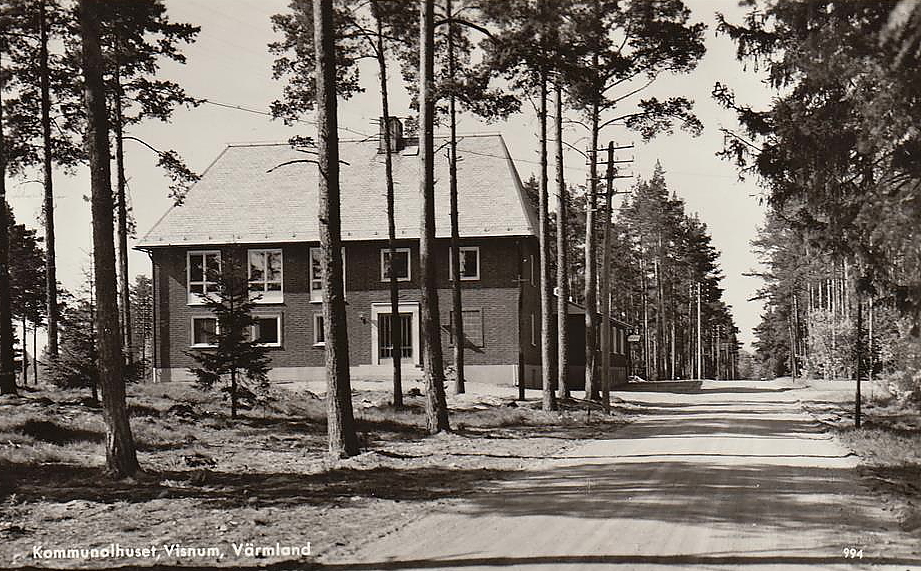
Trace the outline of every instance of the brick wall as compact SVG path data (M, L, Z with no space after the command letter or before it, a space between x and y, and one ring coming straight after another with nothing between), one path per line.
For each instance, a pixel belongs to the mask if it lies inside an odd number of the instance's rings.
M462 282L465 310L480 309L483 322L483 346L466 349L467 364L475 365L517 364L521 341L529 342L529 329L524 329L519 335L518 297L519 293L518 274L519 240L512 237L464 241L463 245L480 246L480 280ZM325 358L323 346L314 346L314 313L322 313L322 304L310 301L308 268L309 248L318 244L253 245L252 248L281 248L283 252L283 303L259 304L253 313L257 315L280 315L282 323L282 347L269 349L273 367L323 367ZM212 248L159 248L153 252L157 341L156 366L162 368L183 368L193 365L193 360L185 354L191 343L191 317L196 316L208 317L212 314L204 307L188 304L186 279L187 251ZM380 280L380 250L387 245L381 241L346 243L346 293L351 365L372 363L371 330L371 308L373 303L389 303L389 282ZM449 329L451 302L448 240L442 240L435 244L443 345L446 365L453 361ZM411 248L411 281L400 283L402 301L416 302L420 301L418 242L406 241L399 246ZM535 307L539 313L538 290L526 281L523 285L528 308ZM222 247L222 260L233 254L242 261L249 246ZM525 238L524 243L537 241Z

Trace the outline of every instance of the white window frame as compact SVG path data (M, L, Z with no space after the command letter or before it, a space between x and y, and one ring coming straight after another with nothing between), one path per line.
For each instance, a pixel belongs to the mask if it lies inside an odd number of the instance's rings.
M536 318L534 313L530 313L531 329L531 345L536 347L537 345L538 334L537 331L537 323Z
M190 348L216 348L218 345L211 343L195 343L195 321L200 320L215 320L215 334L219 334L219 322L215 316L207 316L203 315L201 316L190 316L190 333L189 344Z
M481 279L480 266L480 250L479 246L462 246L458 248L459 254L459 266L465 252L476 252L476 272L475 276L465 276L461 275L460 280L463 281L477 281ZM453 271L453 265L450 260L452 259L449 256L449 276L452 282L454 278Z
M284 256L283 249L279 248L255 248L247 250L246 259L247 275L250 293L253 298L260 297L254 301L261 304L272 303L282 303L284 298ZM253 282L251 273L252 267L250 261L250 256L254 253L263 253L267 254L276 253L280 254L281 260L280 277L278 282L280 289L276 291L268 291L265 287L260 290L252 290ZM267 274L267 263L263 268L263 273ZM262 284L275 283L266 281L256 282ZM262 260L265 261L265 256Z
M217 287L210 291L208 287L210 285L216 286L218 283L207 280L207 255L217 255L218 269L220 273L222 263L220 250L192 250L187 251L186 262L187 305L203 305L207 303L205 296L209 293L216 291ZM203 285L204 296L197 293L192 293L191 288L193 283L191 280L191 256L198 255L204 256L203 263L203 281L194 283Z
M321 252L321 246L308 247L308 288L311 303L322 303L324 290L322 287L322 275L321 278L321 288L314 290L313 287L314 278L313 271L313 258L314 252ZM346 281L346 247L342 245L341 250L342 271L343 291L347 292Z
M313 347L325 347L326 343L325 342L324 315L322 312L315 312L312 317L313 329ZM323 333L322 338L320 337L319 333Z
M276 321L277 342L273 343L260 343L256 346L265 347L282 347L283 341L283 333L282 314L257 314L252 316L257 319L275 319ZM250 339L256 339L256 324L250 327Z
M407 259L407 273L406 277L398 277L397 282L406 282L411 281L411 248L395 248L395 252L398 254L402 253L406 253ZM390 280L389 276L386 276L385 255L390 254L390 248L382 248L380 251L380 270L381 282L389 282Z

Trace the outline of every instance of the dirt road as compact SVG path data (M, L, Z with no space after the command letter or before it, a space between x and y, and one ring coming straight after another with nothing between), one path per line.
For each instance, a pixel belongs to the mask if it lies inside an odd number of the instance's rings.
M708 382L695 394L633 392L616 394L647 409L638 421L620 430L616 439L587 442L560 459L533 459L534 464L524 477L497 485L442 513L433 513L388 536L372 541L350 556L327 560L324 569L553 569L849 569L860 568L921 569L921 544L901 532L876 497L860 485L853 470L856 461L797 406L796 392L768 382ZM862 550L862 558L846 559L844 549Z

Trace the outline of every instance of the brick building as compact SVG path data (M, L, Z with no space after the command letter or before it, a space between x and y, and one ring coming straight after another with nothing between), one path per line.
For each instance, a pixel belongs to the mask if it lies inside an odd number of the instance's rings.
M254 312L260 322L254 334L270 348L272 380L298 380L324 378L324 351L321 278L319 274L316 165L307 164L278 165L305 157L285 144L228 146L190 191L184 204L170 209L136 246L148 252L153 262L154 310L154 369L158 381L191 379L187 369L193 362L184 352L207 347L216 322L198 295L214 289L207 274L232 256L246 266L252 289L262 295ZM528 386L540 385L538 256L537 219L506 147L500 135L463 136L458 142L458 180L467 379L513 385L523 378ZM394 261L389 259L383 155L376 140L341 141L342 234L350 357L353 378L390 378L392 350L400 350L406 378L421 376L419 308L419 162L417 141L396 134L394 162L396 232L400 246ZM452 347L449 248L448 176L446 160L436 162L436 262L445 359L450 364ZM398 272L404 344L401 348L391 347L389 329L389 271Z

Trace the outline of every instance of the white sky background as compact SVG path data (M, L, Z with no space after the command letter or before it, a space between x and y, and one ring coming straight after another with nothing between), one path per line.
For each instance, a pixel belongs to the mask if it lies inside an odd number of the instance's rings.
M669 189L685 200L688 213L696 212L708 226L716 247L720 250L726 301L732 306L741 339L750 348L752 328L760 321L761 304L747 302L761 283L741 275L757 266L749 245L766 212L755 197L759 190L751 179L739 184L734 166L714 156L722 148L721 126L735 127L734 116L719 108L709 94L717 80L737 90L739 101L763 106L770 95L753 74L745 72L734 57L734 47L727 38L714 36L714 13L721 10L734 22L742 18L736 0L684 0L692 8L694 20L707 23L707 53L695 72L687 76L663 77L647 92L658 96L683 95L694 100L697 115L704 125L704 134L697 138L678 132L643 145L638 138L615 126L602 132L601 142L636 143L632 173L649 179L657 159L663 164ZM265 46L275 39L268 16L287 10L287 0L166 0L171 20L202 26L197 42L183 50L189 60L186 66L164 64L161 76L179 82L191 96L267 112L269 103L280 96L282 85L271 78L272 57ZM285 141L294 134L315 135L315 126L306 123L290 128L263 115L205 104L197 108L177 110L171 123L150 122L132 128L130 133L161 149L175 149L195 172L203 172L228 143ZM90 208L84 197L90 194L86 168L72 178L58 172L55 179L57 244L59 280L70 290L80 289L91 248ZM155 155L130 139L126 144L130 197L140 237L144 235L170 206L167 179L157 167ZM523 180L537 171L537 123L529 104L523 112L502 123L485 125L470 117L461 118L459 132L502 132ZM362 133L375 134L380 105L376 90L376 68L371 62L362 69L367 92L339 104L339 125ZM40 183L8 180L9 197L17 222L38 228L42 192ZM584 181L587 170L582 157L571 151L567 157L567 180L573 183ZM392 115L409 116L408 99L395 82L391 90ZM133 251L130 259L131 273L151 275L150 261L145 253ZM580 148L587 146L579 126L570 126L563 137ZM628 178L617 182L619 189L627 189L633 182Z

